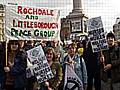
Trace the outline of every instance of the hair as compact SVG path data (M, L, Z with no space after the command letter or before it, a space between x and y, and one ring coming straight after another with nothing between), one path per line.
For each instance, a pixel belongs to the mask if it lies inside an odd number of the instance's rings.
M18 44L18 49L17 50L21 49L20 48L20 44L18 40L10 40L8 43L8 52L11 52L11 44L15 43L14 42Z
M77 44L73 42L73 43L70 44L66 47L69 48L70 46L76 49L77 48Z
M45 50L45 54L46 54L50 51L52 51L53 55L53 59L51 60L55 61L56 60L56 56L55 53L54 48L50 47L47 47Z
M114 38L115 40L115 36L114 33L110 32L109 32L106 37L108 39L110 37Z

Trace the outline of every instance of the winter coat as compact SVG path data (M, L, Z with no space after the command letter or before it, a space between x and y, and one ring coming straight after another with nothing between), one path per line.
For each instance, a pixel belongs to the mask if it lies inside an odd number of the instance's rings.
M116 46L114 46L110 49L112 50L107 50L103 52L105 59L105 65L108 64L112 64L112 68L110 69L110 73L109 74L112 74L110 75L109 76L111 76L112 82L120 82L120 47ZM108 73L104 71L103 72L103 67L101 70L101 76L102 80L107 81L108 78Z
M11 75L14 76L14 84L13 82L14 88L18 88L21 87L21 88L26 86L26 75L27 61L27 53L23 50L19 50L21 51L18 51L14 59L14 64L11 70Z
M0 83L3 83L4 77L4 67L5 55L5 51L4 53L5 49L4 51L1 45L0 48Z

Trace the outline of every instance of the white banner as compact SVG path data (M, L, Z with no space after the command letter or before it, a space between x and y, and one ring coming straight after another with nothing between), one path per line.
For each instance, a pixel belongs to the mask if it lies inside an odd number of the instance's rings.
M43 51L41 46L37 46L39 47L36 47L32 49L27 51L28 55L28 57L30 61L33 65L33 68L32 66L34 73L34 74L36 77L38 81L38 83L39 83L43 82L52 78L53 76L50 66L49 66L46 58Z
M100 50L104 50L108 49L108 47L105 37L105 32L103 27L103 23L102 22L101 17L95 17L97 18L92 18L88 20L88 35L90 38L91 43L93 51L94 52L99 52Z
M83 90L83 86L82 82L76 74L71 66L66 64L65 67L65 76L64 85L64 89L62 90Z
M6 10L5 19L5 33L6 37L10 39L11 40L42 40L40 39L45 40L54 40L54 39L58 40L60 36L60 17L59 19L60 14L60 10L47 8L35 7L24 6L10 5L6 5L6 9L5 12Z

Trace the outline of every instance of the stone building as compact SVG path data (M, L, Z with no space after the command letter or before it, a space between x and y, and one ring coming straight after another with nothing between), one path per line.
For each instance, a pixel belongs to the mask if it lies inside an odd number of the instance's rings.
M4 20L5 14L5 10L3 5L1 3L0 6L0 41L3 41L4 39L4 27L5 21Z
M70 14L65 17L67 18L62 18L61 21L61 40L66 40L73 39L74 40L79 39L79 35L82 34L87 33L87 25L86 20L89 18L83 13L82 4L82 0L73 0L73 8L72 12L68 13Z

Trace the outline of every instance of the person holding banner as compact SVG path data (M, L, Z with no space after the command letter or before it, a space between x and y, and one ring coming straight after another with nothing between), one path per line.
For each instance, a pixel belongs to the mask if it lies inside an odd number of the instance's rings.
M14 90L25 90L26 86L26 75L27 61L27 52L23 49L24 43L24 41L22 40L18 40L18 46L17 53L15 54L13 67L11 69L11 74L14 78L14 85L13 83L14 87Z
M26 85L26 74L27 60L27 56L26 52L22 49L24 42L25 41L21 41L11 40L10 42L9 40L8 47L8 58L6 67L4 67L4 69L6 73L5 88L5 90L24 90Z
M3 90L4 80L4 67L5 55L5 42L0 42L0 90Z
M81 81L78 82L81 82L82 80L82 84L84 89L85 90L87 89L87 73L86 66L84 60L80 55L76 54L76 50L77 46L75 43L72 43L68 45L67 49L68 53L65 57L64 60L63 71L65 72L65 68L66 70L65 66L66 64L71 66L71 67L76 74L80 81L81 79ZM78 88L79 89L77 90L81 90L83 89L77 87L79 87L80 86L76 87L77 88ZM65 78L66 76L63 77ZM66 87L69 88L71 87ZM67 74L63 74L65 75ZM71 88L70 90L72 90Z
M93 90L93 85L95 89L96 90L101 90L101 86L100 71L100 62L98 58L99 54L98 52L93 52L91 42L89 41L87 41L86 48L85 50L84 48L83 57L86 63L87 73L88 77L87 82L88 80L87 86L87 90Z
M101 82L101 90L120 90L120 47L118 47L115 43L115 37L113 33L111 32L106 35L108 36L106 36L109 49L105 51L102 51L100 59L102 65L101 78L102 79Z
M6 67L4 67L5 73L6 71L5 76L5 89L8 90L14 90L13 87L13 83L14 79L12 75L11 74L11 69L13 65L14 61L14 58L16 53L18 49L18 42L14 41L10 41L8 42L8 46L7 50L8 48L7 55Z
M60 64L61 63L56 62L55 59L56 61L55 56L55 52L53 48L51 47L47 47L45 50L45 55L47 59L48 63L49 64L53 74L53 78L49 80L46 81L40 85L40 90L58 90L58 87L62 79L62 68Z

